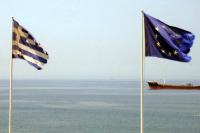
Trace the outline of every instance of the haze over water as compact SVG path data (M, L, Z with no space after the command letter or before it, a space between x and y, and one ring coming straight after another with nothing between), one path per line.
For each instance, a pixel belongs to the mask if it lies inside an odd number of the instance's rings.
M14 98L13 105L13 132L18 133L88 133L138 133L140 130L139 126L140 118L140 110L139 96L140 92L139 87L139 82L135 81L114 81L110 80L104 81L77 81L71 80L73 81L24 81L18 81L14 82L14 90L13 94ZM200 129L199 125L200 119L200 108L199 104L200 98L200 91L151 91L146 88L145 91L145 130L149 133L199 133ZM0 92L0 132L7 132L8 120L8 93L7 82L2 82Z

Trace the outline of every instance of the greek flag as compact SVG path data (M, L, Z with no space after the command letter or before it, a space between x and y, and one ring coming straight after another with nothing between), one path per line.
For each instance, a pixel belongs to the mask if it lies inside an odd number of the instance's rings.
M43 65L46 64L49 57L48 54L41 46L29 32L16 21L13 18L13 36L12 54L12 58L19 58L25 60L31 65L35 67L36 69L41 70Z

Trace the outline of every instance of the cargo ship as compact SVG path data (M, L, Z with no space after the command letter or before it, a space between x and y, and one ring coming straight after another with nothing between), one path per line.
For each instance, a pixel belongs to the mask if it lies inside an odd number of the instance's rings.
M185 85L180 85L166 84L162 84L154 81L152 82L149 81L148 84L150 89L153 90L161 90L164 89L162 90L168 89L170 89L174 90L172 89L177 90L200 90L200 86L196 86L191 84L192 83L189 83Z

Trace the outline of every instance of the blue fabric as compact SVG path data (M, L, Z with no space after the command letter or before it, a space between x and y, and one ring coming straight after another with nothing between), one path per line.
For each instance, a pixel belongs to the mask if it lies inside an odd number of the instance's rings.
M191 32L175 27L168 25L159 20L144 13L145 36L145 55L147 56L151 56L155 57L164 58L172 60L184 62L188 62L191 61L191 57L187 55L190 51L191 46L192 47L195 36Z
M14 58L18 58L26 60L29 64L33 66L37 69L40 70L42 69L41 65L46 64L49 57L48 54L35 39L31 34L31 33L26 30L25 28L20 25L19 24L17 21L13 20L13 48L12 46L13 50L17 51L19 53L16 53L14 52L12 57ZM25 47L23 47L19 46L21 45ZM26 57L31 57L29 58L24 58ZM42 56L45 55L47 56Z

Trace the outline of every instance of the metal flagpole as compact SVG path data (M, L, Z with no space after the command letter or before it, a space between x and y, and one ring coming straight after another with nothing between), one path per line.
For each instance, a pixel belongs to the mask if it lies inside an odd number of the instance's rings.
M12 51L13 51L11 46L11 53L10 68L10 81L9 96L9 128L8 133L12 133L12 85L13 71L13 64ZM12 18L12 33L13 31L13 16ZM12 44L13 47L13 42ZM13 39L11 40L13 41Z
M141 52L141 81L140 79L141 83L140 85L141 87L140 102L141 109L140 110L140 133L144 133L144 47L145 49L144 44L145 41L144 38L145 40L144 35L144 16L143 11L141 11L142 13L142 37L141 35L142 39Z

